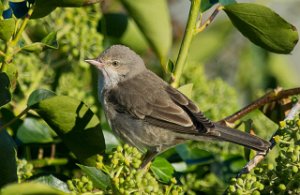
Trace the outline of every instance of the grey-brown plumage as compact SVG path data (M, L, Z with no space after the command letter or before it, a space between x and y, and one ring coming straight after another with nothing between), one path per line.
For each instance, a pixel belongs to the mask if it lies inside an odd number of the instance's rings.
M212 140L227 141L242 145L258 151L267 151L271 143L256 136L223 126L215 123L206 118L196 105L190 99L174 88L169 85L156 75L145 67L143 60L134 52L127 47L120 45L115 45L104 51L97 59L85 61L97 67L99 71L99 98L104 108L106 116L113 131L123 140L139 148L148 150L144 165L151 160L157 154L179 143L189 140Z

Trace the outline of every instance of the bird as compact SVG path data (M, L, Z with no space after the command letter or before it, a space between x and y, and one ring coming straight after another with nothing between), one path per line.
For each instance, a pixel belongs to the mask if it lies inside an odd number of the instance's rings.
M84 60L88 63L96 67L98 74L98 98L102 105L105 115L110 126L115 135L125 142L136 147L141 151L146 151L143 161L142 167L152 161L155 156L178 144L184 143L189 140L200 141L225 141L235 143L260 152L266 152L270 146L270 142L251 134L234 129L210 120L203 114L195 103L181 92L174 88L146 67L142 58L130 48L123 45L112 45L100 54L97 58Z

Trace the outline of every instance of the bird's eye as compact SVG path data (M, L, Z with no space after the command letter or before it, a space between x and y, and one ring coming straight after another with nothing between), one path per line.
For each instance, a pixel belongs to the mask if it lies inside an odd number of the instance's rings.
M112 60L112 65L116 67L117 66L119 65L119 61L115 60L113 62Z

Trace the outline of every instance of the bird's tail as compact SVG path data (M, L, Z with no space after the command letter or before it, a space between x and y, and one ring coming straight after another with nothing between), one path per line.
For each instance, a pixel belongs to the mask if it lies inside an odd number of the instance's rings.
M210 130L211 132L211 137L218 140L221 140L230 142L245 146L245 147L256 150L256 151L265 152L268 150L271 144L270 142L262 139L256 136L234 129L218 124L215 124L215 128Z

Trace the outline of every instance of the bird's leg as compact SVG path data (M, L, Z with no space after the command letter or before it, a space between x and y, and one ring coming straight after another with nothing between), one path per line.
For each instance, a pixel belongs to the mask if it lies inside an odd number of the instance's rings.
M159 153L155 150L151 150L151 149L147 151L143 159L143 162L140 168L143 168L147 166L150 161L151 163L152 159Z

